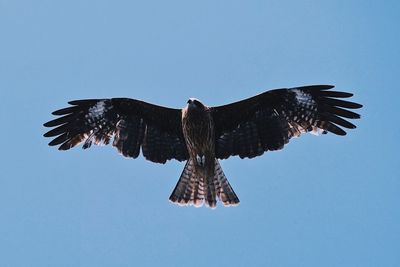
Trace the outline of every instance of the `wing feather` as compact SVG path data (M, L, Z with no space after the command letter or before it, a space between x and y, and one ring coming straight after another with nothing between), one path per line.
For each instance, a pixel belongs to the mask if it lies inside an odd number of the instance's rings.
M46 137L55 137L48 145L55 146L59 145L59 150L67 150L81 143L84 149L88 148L93 144L109 144L113 138L112 145L123 155L127 157L137 158L140 153L141 147L145 158L153 162L164 163L168 160L175 159L180 161L188 159L188 154L181 127L181 110L163 107L137 100L125 98L115 98L111 99L98 99L76 100L68 102L71 106L54 111L53 115L62 116L44 124L45 127L55 127L43 135Z
M279 89L271 90L256 96L237 102L222 106L210 108L215 126L216 157L223 159L237 155L242 158L246 157L250 158L262 155L265 151L280 150L292 138L308 132L325 133L329 132L339 135L347 135L341 127L354 130L355 125L344 119L359 119L360 115L347 109L358 109L363 105L342 99L352 97L352 93L332 91L333 85L314 85L285 89Z

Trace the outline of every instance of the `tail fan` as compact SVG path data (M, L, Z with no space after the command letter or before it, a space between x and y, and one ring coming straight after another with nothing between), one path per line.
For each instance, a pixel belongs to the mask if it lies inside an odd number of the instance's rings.
M204 178L201 171L197 173L192 159L189 159L186 164L184 169L176 186L170 197L170 201L182 205L192 205L199 207L203 205L203 203L212 208L216 207L217 198L221 200L225 206L233 206L239 204L239 200L229 183L223 172L218 160L215 160L215 167L214 176Z

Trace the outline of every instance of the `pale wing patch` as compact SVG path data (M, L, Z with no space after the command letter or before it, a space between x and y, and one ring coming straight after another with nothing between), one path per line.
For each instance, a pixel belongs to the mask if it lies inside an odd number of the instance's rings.
M297 102L302 106L310 107L311 106L315 105L315 102L310 94L304 92L304 91L296 89L291 90L295 93L295 97Z
M311 126L311 132L309 129L301 127L300 125L297 125L298 132L294 136L298 136L302 133L308 132L314 135L318 136L321 134L326 134L327 131L313 125L315 118L314 118L317 111L317 104L313 98L312 95L301 90L297 89L291 90L294 92L296 101L300 107L300 113L293 116L293 121L298 122L303 121L308 122Z
M92 123L93 121L97 121L103 118L105 113L111 108L110 106L106 106L106 105L105 101L99 101L93 107L89 108L88 113L85 117L86 117L89 123Z
M85 141L83 147L85 149L89 147L94 143L97 145L105 145L109 143L110 139L114 136L115 132L109 125L110 121L106 117L107 111L109 111L112 107L110 103L105 103L107 102L103 100L96 103L96 104L88 109L88 113L85 116L86 122L92 129L87 133L83 135ZM105 134L99 136L99 132L104 128L105 130Z

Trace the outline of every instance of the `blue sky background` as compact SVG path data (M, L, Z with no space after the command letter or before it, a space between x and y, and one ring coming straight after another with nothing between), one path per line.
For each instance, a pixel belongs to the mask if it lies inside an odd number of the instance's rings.
M400 41L399 37L400 5L398 1L214 1L178 1L0 0L0 143L0 266L342 266L400 266L400 234L399 107ZM220 163L241 201L240 206L231 209L219 206L216 210L179 207L168 202L168 198L185 164L179 162L157 165L140 158L133 160L122 158L113 147L95 147L85 151L77 148L64 153L48 147L42 124L53 117L49 114L73 99L125 96L173 107L183 107L189 97L196 97L209 105L219 105L251 96L268 89L304 85L308 84L335 84L338 89L355 93L353 100L364 104L361 120L355 122L359 127L343 138L331 135L319 137L308 135L293 140L280 152L270 152L254 160L228 159Z

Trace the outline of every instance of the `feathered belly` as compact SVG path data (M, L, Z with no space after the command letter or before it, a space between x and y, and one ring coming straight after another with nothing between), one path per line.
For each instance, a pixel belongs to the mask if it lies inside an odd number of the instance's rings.
M196 166L199 167L206 167L210 164L210 169L214 167L215 151L213 121L207 116L200 118L194 118L188 117L182 120L183 125L183 131L187 146L190 157L197 163Z

